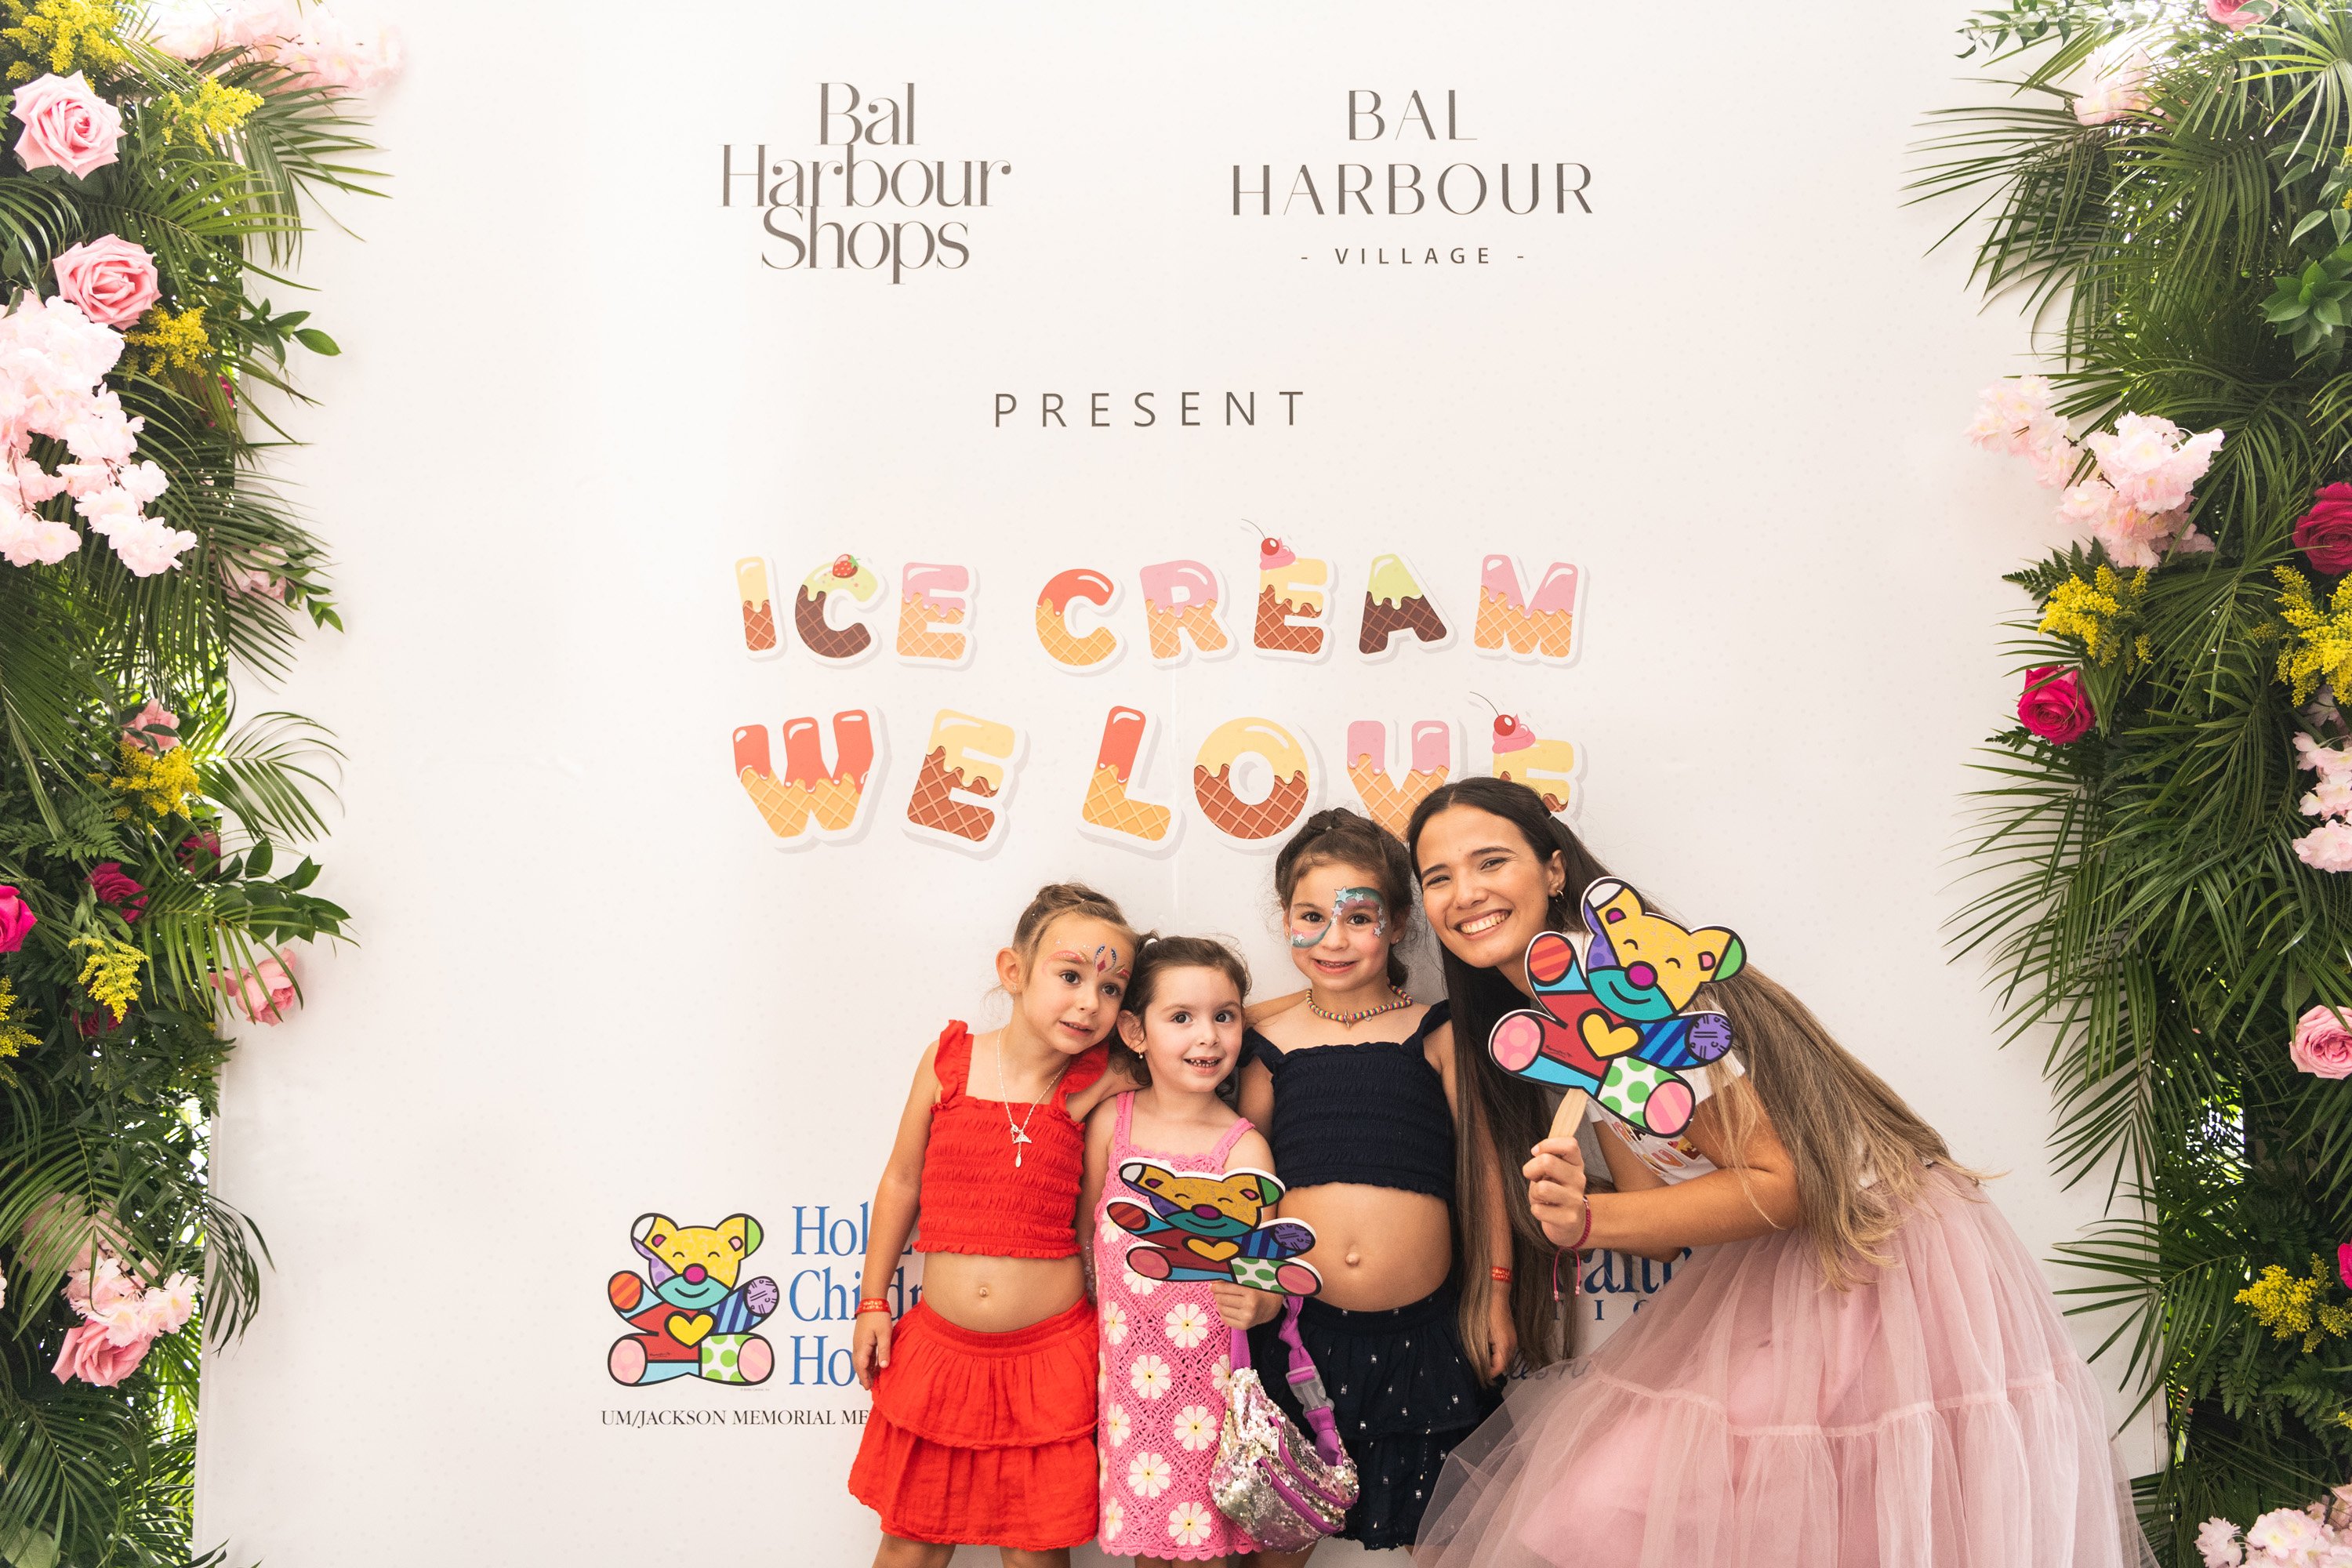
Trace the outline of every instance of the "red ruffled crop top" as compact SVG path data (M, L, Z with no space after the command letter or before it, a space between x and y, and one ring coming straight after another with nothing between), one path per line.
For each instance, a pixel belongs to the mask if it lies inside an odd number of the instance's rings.
M998 1100L976 1099L966 1091L973 1042L966 1024L952 1020L940 1036L933 1063L942 1091L932 1110L919 1194L919 1225L914 1250L1013 1258L1060 1258L1077 1255L1075 1219L1083 1171L1084 1129L1066 1111L1067 1098L1097 1081L1108 1068L1108 1046L1099 1044L1072 1059L1045 1101L1010 1107ZM1015 1145L1012 1131L1025 1121L1026 1142Z

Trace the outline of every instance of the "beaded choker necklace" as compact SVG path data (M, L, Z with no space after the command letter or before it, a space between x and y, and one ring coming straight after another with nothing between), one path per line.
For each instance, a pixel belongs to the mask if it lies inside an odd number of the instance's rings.
M1345 1013L1326 1009L1315 1001L1310 991L1307 1005L1311 1014L1324 1020L1345 1026L1349 1026L1370 1018L1413 1006L1415 1002L1404 989L1391 986L1391 1000L1367 1007Z

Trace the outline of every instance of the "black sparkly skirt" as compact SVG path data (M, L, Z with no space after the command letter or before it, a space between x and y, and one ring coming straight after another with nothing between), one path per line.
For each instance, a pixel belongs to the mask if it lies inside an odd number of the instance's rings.
M1501 1388L1482 1386L1464 1351L1456 1322L1458 1295L1450 1284L1418 1302L1385 1311L1347 1311L1308 1299L1302 1306L1298 1331L1330 1397L1341 1440L1359 1472L1360 1499L1348 1513L1341 1535L1373 1550L1412 1546L1445 1458L1500 1404ZM1253 1362L1272 1398L1305 1430L1304 1419L1286 1381L1288 1353L1273 1321L1252 1331Z

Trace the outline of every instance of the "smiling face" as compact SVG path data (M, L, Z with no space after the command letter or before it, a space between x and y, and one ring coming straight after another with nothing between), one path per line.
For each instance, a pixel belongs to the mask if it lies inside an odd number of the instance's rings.
M758 1223L743 1214L730 1216L715 1226L681 1226L661 1215L649 1215L639 1220L633 1236L634 1246L649 1262L657 1296L673 1306L698 1310L724 1298L733 1289L743 1257L760 1244Z
M1077 1055L1104 1039L1116 1022L1133 963L1135 938L1126 930L1087 915L1066 914L1053 921L1040 935L1034 956L1024 970L1015 949L1000 955L1000 975L1028 1027L1063 1054Z
M1505 972L1521 990L1527 990L1523 962L1529 942L1548 927L1551 903L1563 890L1567 873L1563 857L1556 848L1541 854L1510 821L1477 807L1456 805L1431 816L1419 837L1416 859L1424 913L1445 949L1469 965Z
M1142 1015L1123 1014L1118 1024L1126 1046L1144 1059L1152 1085L1199 1093L1213 1092L1238 1061L1244 1026L1243 999L1232 978L1219 969L1198 964L1159 970Z
M1311 866L1297 877L1285 912L1292 962L1312 984L1332 994L1386 984L1388 956L1399 934L1372 870L1339 862Z

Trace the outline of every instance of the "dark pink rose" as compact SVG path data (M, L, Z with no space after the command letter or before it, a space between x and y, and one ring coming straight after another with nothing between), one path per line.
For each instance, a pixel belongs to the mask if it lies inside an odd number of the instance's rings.
M2093 728L2096 716L2082 688L2079 671L2053 666L2030 668L2017 710L2019 719L2029 731L2053 743L2064 744L2079 740Z
M0 952L16 952L22 948L30 931L38 921L16 888L0 883Z
M199 829L182 841L177 850L177 856L183 866L192 869L203 859L218 860L221 854L221 843L216 832L207 829Z
M2294 546L2305 552L2315 572L2336 575L2352 569L2352 484L2336 483L2316 491L2314 505L2296 523L2292 535Z
M2346 1243L2339 1246L2338 1256L2339 1278L2348 1289L2352 1289L2352 1243Z
M147 1352L152 1338L142 1335L124 1346L111 1343L106 1324L88 1321L67 1333L52 1373L61 1383L76 1377L100 1387L118 1385L137 1368Z
M2298 1018L2290 1044L2290 1060L2297 1069L2329 1080L2352 1077L2352 1027L2344 1016L2323 1005L2311 1007Z
M121 870L119 862L110 861L97 863L90 872L89 882L100 903L117 908L126 921L136 921L143 911L146 901L145 889Z

